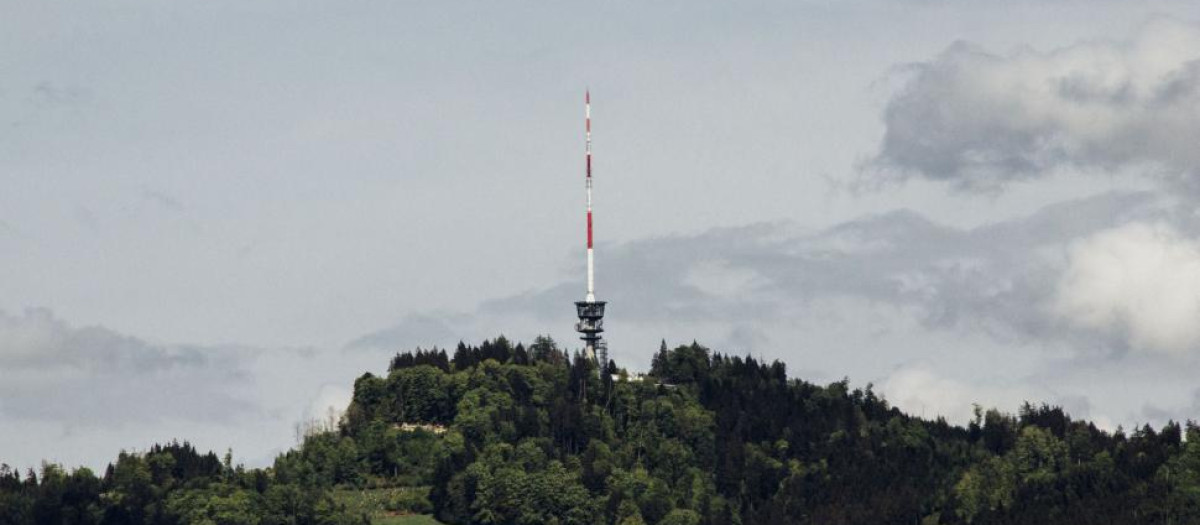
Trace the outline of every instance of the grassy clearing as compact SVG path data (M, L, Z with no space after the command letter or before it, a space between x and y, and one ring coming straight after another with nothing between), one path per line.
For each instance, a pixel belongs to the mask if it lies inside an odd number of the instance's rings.
M373 525L441 525L438 521L427 515L409 514L401 514L389 509L389 502L393 502L406 496L411 496L415 493L426 495L429 487L396 487L359 490L353 489L336 489L333 493L335 500L344 505L355 515L364 514L369 516Z

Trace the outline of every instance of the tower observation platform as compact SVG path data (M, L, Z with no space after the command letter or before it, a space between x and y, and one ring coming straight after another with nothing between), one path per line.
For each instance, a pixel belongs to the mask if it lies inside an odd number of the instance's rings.
M588 358L595 359L602 376L606 371L608 362L607 347L600 334L604 331L603 324L603 319L605 311L606 301L579 301L575 303L579 320L574 327L581 335L581 340L585 342L586 352Z

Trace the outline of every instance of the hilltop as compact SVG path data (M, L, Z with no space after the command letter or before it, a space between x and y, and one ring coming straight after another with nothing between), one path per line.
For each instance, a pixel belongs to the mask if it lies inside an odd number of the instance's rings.
M1025 404L1016 415L980 409L967 427L904 415L870 388L852 388L846 380L820 386L787 376L784 364L714 353L697 344L658 350L645 380L632 380L624 370L601 379L592 361L564 352L544 337L526 348L501 338L473 347L460 344L449 358L443 350L397 354L386 377L361 376L339 434L312 441L276 464L279 474L293 461L304 465L326 457L326 483L352 485L400 479L409 484L430 486L429 502L438 518L448 523L617 523L621 524L860 523L1180 523L1200 521L1200 430L1193 422L1107 433L1089 422L1074 420L1059 407ZM331 450L344 451L343 465L332 459ZM438 434L408 425L430 425Z

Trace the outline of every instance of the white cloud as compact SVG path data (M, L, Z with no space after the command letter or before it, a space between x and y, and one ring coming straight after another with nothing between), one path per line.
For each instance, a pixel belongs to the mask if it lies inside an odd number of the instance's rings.
M229 421L255 411L254 404L242 396L254 382L249 376L245 356L235 348L208 348L180 345L159 345L116 333L101 327L73 327L44 309L31 309L18 316L0 313L0 419L67 420L73 425L116 426L131 422L170 418L178 420Z
M1200 165L1200 149L1194 148L1194 138L1200 135L1200 27L1159 18L1148 23L1129 39L1088 41L1047 52L1025 49L1005 55L993 54L969 43L957 42L932 61L911 65L912 78L889 103L885 113L886 135L874 165L888 171L950 181L965 188L994 189L1010 181L1043 177L1067 166L1109 170L1136 168L1176 179L1194 178Z
M1077 327L1109 333L1124 339L1131 349L1178 354L1191 351L1200 345L1200 278L1200 242L1182 235L1172 227L1163 223L1135 223L1103 231L1073 243L1068 250L1068 266L1057 286L1056 295L1051 307L1052 311Z
M336 420L348 407L353 395L351 385L327 384L321 386L307 410L307 417L309 421L324 421L330 419Z
M971 419L974 403L987 407L1000 406L1008 407L1012 405L1012 396L991 388L974 387L964 382L938 375L931 367L919 365L911 365L900 368L879 385L879 389L891 403L911 414L928 418L941 416L956 424L964 424Z
M17 429L0 433L0 462L21 466L35 466L43 459L100 468L122 449L143 449L154 443L175 439L189 440L201 449L224 450L231 447L238 458L259 465L269 464L275 454L293 443L295 424L328 417L330 407L340 413L349 402L353 379L367 370L378 372L386 367L388 355L376 352L322 352L317 349L267 349L231 346L203 346L155 343L98 326L76 327L45 309L30 309L15 315L0 311L0 429Z
M735 298L740 295L753 292L755 287L762 284L762 279L750 268L739 268L731 267L728 261L716 260L705 260L686 270L683 280L684 284L691 286L707 294L724 299Z
M978 405L984 409L995 408L1014 414L1023 403L1040 404L1044 403L1061 407L1075 419L1090 418L1102 428L1110 429L1114 428L1110 414L1094 414L1090 396L1098 393L1069 384L1044 383L1036 378L1027 376L1011 377L996 375L981 378L952 374L934 362L922 360L906 363L898 367L878 385L878 390L893 404L910 414L928 418L943 417L954 424L965 425L973 418L974 406ZM1110 405L1106 410L1115 409Z

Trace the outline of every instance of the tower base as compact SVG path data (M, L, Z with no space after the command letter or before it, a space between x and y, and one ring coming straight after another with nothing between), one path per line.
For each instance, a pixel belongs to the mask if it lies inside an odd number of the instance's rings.
M575 303L579 320L574 328L581 334L581 338L585 343L585 350L587 358L594 360L599 364L598 368L603 374L608 362L607 348L600 334L604 331L603 323L606 301L580 301Z

